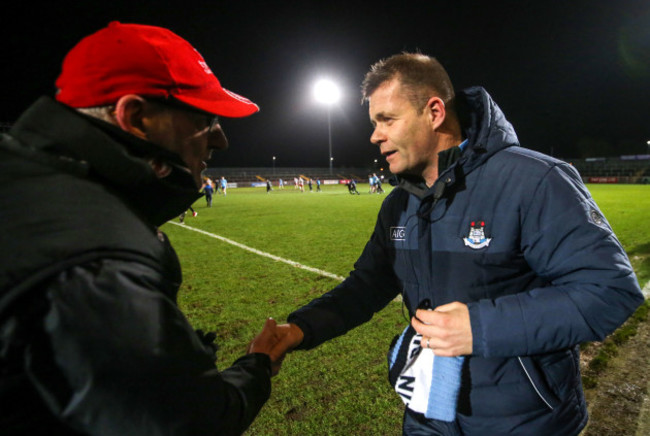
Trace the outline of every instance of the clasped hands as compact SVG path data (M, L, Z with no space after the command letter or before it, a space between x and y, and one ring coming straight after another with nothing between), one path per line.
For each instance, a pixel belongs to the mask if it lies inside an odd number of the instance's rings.
M273 376L277 375L279 371L286 354L295 348L302 342L304 335L301 329L294 324L286 324L278 325L274 319L268 318L265 323L262 332L257 335L249 345L247 353L263 353L268 355L271 360L271 367Z
M432 349L437 356L458 356L471 354L473 342L468 306L459 301L439 306L432 310L418 309L415 315L411 320L411 325L422 337L421 343L422 347ZM248 347L247 353L263 353L270 356L272 369L272 375L277 375L279 371L285 356L303 341L304 335L301 329L296 325L291 323L278 325L274 319L268 318L265 323L262 332L255 337Z

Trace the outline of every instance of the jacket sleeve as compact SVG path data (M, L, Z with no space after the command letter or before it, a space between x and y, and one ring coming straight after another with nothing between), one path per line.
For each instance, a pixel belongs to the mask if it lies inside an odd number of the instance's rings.
M330 339L339 336L371 319L374 314L382 309L401 292L401 285L393 270L394 255L387 247L387 235L382 224L383 218L392 194L384 201L373 233L349 276L339 285L332 290L289 315L288 322L294 323L300 327L304 334L303 342L297 349L311 349Z
M621 325L644 300L635 275L625 252L605 218L591 197L576 171L567 164L553 166L542 179L530 198L522 207L521 232L521 250L529 266L547 282L547 286L490 300L483 300L469 304L473 338L473 353L487 357L532 355L567 348L586 341L601 340Z
M251 354L243 356L229 368L220 373L215 366L213 353L204 346L175 303L159 291L160 277L155 271L144 265L115 260L102 260L88 265L75 267L58 275L48 287L49 307L40 332L28 346L25 358L28 376L52 412L69 425L83 433L102 435L144 434L151 435L175 434L230 435L241 434L250 424L270 395L270 360L266 354Z

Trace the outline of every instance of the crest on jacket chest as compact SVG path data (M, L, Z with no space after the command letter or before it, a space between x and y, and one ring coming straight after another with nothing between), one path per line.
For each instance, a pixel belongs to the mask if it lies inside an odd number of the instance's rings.
M470 228L468 237L463 238L464 244L469 247L473 249L479 249L488 246L492 238L487 238L485 234L485 221L472 221L470 224Z

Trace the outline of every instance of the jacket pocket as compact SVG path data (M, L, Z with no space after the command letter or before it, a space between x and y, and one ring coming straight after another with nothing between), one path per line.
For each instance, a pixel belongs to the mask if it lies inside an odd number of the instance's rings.
M531 357L533 361L543 374L551 391L561 399L566 398L575 388L579 383L579 357L577 349L566 349L557 352Z
M525 374L532 388L540 399L548 409L553 410L561 403L560 398L551 389L543 372L537 365L532 357L528 356L517 357L517 358L521 367Z

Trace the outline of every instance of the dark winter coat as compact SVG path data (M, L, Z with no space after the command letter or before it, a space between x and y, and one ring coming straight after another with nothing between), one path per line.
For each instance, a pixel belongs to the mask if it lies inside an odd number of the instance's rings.
M171 162L178 158L109 125L82 115L45 97L32 106L15 125L10 136L0 139L0 335L0 426L2 435L73 434L118 435L202 434L239 434L246 429L270 395L270 359L264 354L247 354L221 373L216 369L214 350L202 335L197 335L175 303L181 280L180 264L165 235L155 227L182 212L199 197L192 176L177 169L167 179L157 179L142 156L159 155Z

